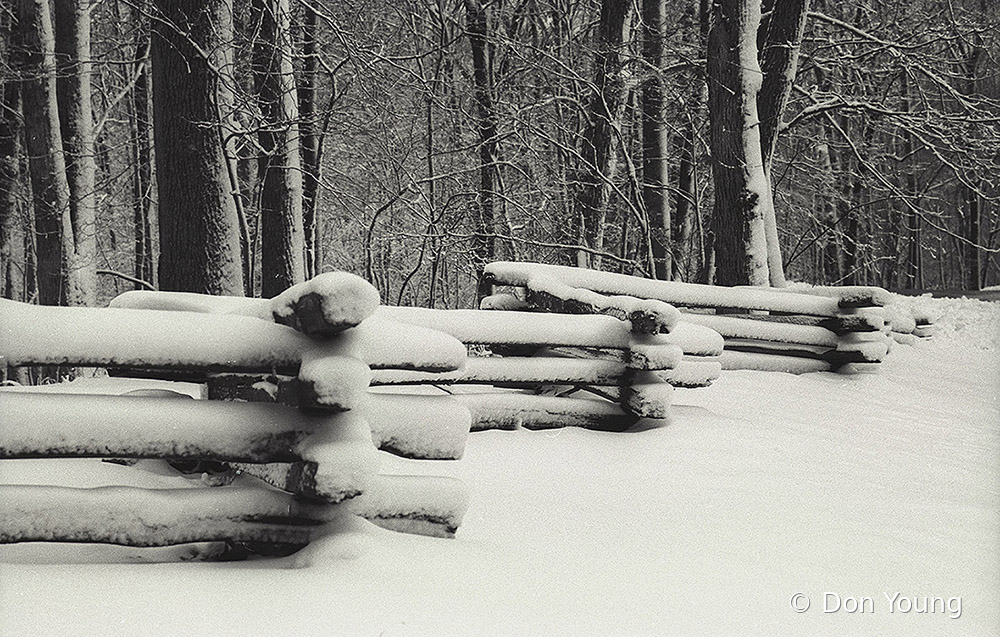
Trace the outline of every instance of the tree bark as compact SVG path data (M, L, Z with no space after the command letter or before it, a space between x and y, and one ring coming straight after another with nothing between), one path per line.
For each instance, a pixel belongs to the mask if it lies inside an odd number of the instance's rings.
M479 0L465 0L467 19L467 30L472 50L475 88L474 92L477 109L479 141L480 185L476 200L477 213L474 224L473 243L473 253L476 279L482 283L484 265L495 258L495 195L497 187L497 163L498 151L497 120L492 101L493 86L488 55L488 15ZM485 290L481 287L477 291L477 298L485 297Z
M56 84L58 108L70 196L69 201L69 236L64 238L68 264L66 275L65 301L67 305L96 305L96 164L91 89L91 73L90 0L60 0L54 3L55 23Z
M69 268L68 257L71 251L63 242L72 238L69 210L70 198L57 106L56 87L56 70L53 28L47 0L20 0L18 22L22 40L22 104L34 213L35 247L39 303L46 305L60 305L66 301L65 275Z
M970 290L980 290L983 284L983 271L981 255L982 230L981 232L982 198L979 191L985 184L983 179L978 179L972 184L963 183L962 190L965 208L965 220L964 237L967 242L963 247L964 267L965 275L964 288ZM987 54L980 34L975 34L964 63L965 80L963 88L966 95L975 96L979 93L979 68ZM986 1L982 0L979 6L979 15L986 15Z
M22 195L20 166L21 160L19 138L21 131L21 124L18 115L20 111L20 94L17 80L6 76L0 84L0 297L17 300L22 291L18 265L24 262L23 245L24 224L20 201Z
M253 0L251 4L255 23L259 28L253 54L253 72L258 103L263 119L258 136L262 154L259 159L258 169L261 185L260 203L261 225L261 294L268 299L305 279L305 252L302 203L303 190L298 130L298 104L291 59L290 14L288 0Z
M798 57L808 13L809 0L774 0L768 18L758 30L758 38L763 31L760 61L763 79L757 102L759 116L762 157L766 174L770 183L772 161L782 118L796 74ZM785 286L785 281L779 237L777 231L776 212L773 204L765 212L765 229L768 245L769 273L771 285L778 287Z
M709 38L708 60L710 129L715 196L713 214L714 246L716 257L716 283L723 285L754 285L765 286L769 284L768 251L764 221L768 208L773 206L769 184L764 168L760 142L757 97L761 82L755 39L760 19L760 5L756 0L717 0L713 12L713 24Z
M691 83L687 90L687 99L680 104L682 121L677 150L679 160L676 175L675 202L672 217L673 279L682 280L691 276L691 239L696 221L700 224L696 172L697 161L696 148L699 127L707 97L707 87L701 72L687 80ZM688 8L684 25L692 48L699 51L706 51L710 21L710 5L708 0L688 0ZM699 257L704 263L705 255L703 250Z
M159 276L161 289L221 295L244 295L241 261L239 223L220 130L223 105L229 102L219 69L229 55L227 49L232 47L232 0L155 0L158 14L153 21L151 51L153 90L154 142L159 214L160 247Z
M770 170L782 117L785 110L797 70L799 53L809 10L809 0L775 0L769 16L760 26L762 45L759 56L763 80L757 99L757 104L760 120L760 133L762 153L765 167Z
M132 147L132 173L131 177L132 193L134 249L134 276L155 286L156 280L153 264L153 218L155 214L152 177L153 168L150 108L149 37L149 22L143 18L140 10L134 13L137 22L135 46L135 59L133 64L134 86L130 96ZM141 289L142 285L136 284L136 289Z
M306 257L305 265L307 278L321 273L323 257L321 246L322 227L317 207L321 174L321 139L318 118L317 99L317 81L319 69L319 53L317 45L318 16L312 8L303 5L303 23L301 29L302 70L298 84L303 192L303 226Z
M671 213L668 194L669 139L663 119L664 96L663 81L660 72L664 64L663 32L666 9L666 0L643 0L642 7L643 47L643 57L647 65L654 69L653 74L642 88L641 99L642 125L642 199L650 229L655 279L669 280L673 277L675 237L672 232Z
M594 86L589 107L589 123L584 131L581 149L583 164L576 193L574 219L579 226L578 236L584 247L599 251L603 249L605 222L613 182L617 172L618 156L617 137L626 104L627 90L624 74L624 58L622 51L629 27L632 4L630 0L602 0L600 20L598 28ZM585 250L577 250L577 262L578 266L599 269L601 258Z

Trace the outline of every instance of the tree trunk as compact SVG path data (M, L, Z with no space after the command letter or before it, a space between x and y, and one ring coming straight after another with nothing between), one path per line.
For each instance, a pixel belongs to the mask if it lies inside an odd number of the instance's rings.
M54 34L47 0L21 0L19 4L18 24L23 46L21 93L27 151L34 212L35 247L39 303L46 305L59 305L66 301L65 277L70 250L64 249L63 240L72 238L69 210L70 197L57 108Z
M707 97L707 88L702 73L690 78L685 100L680 103L682 122L677 144L678 166L676 173L675 201L672 218L673 279L684 280L692 276L691 256L692 252L691 239L696 219L700 224L700 212L697 207L698 203L696 168L696 147L699 126ZM710 20L710 6L708 0L689 0L685 27L690 45L700 51L706 51ZM705 256L703 252L699 258L703 264Z
M242 295L244 291L241 262L239 222L220 131L223 104L229 103L218 63L228 56L226 49L232 47L232 0L155 0L158 15L152 21L151 55L153 88L154 141L158 199L160 242L159 276L161 289L223 295Z
M772 161L782 118L797 71L797 62L809 8L809 0L775 0L768 18L761 23L760 32L762 44L759 57L763 79L757 102L760 121L760 134L763 159L768 172Z
M467 30L472 50L475 86L474 93L477 107L479 142L480 185L476 200L477 215L474 223L473 252L475 274L482 287L484 265L495 258L495 204L497 184L497 159L498 155L497 122L492 99L493 88L488 55L488 15L479 0L465 0L467 16ZM485 297L485 290L481 287L477 291L477 298Z
M668 193L668 136L663 118L664 97L663 82L660 71L664 65L663 31L666 6L665 0L642 0L643 52L644 61L655 70L651 78L643 85L641 96L642 126L642 198L651 237L655 279L669 280L673 277L675 236L673 236Z
M973 184L963 183L962 187L966 221L964 231L966 242L962 249L965 265L965 275L964 288L970 290L979 290L983 284L983 271L981 253L982 233L981 229L982 207L982 198L979 191L985 184L983 180L977 178ZM979 93L979 68L987 53L984 47L981 34L976 34L964 62L965 80L963 88L966 95L975 96ZM979 12L981 16L986 14L986 1L980 1Z
M298 86L298 97L299 103L303 193L303 225L306 256L306 277L313 277L321 272L323 259L321 245L322 228L317 206L321 173L321 139L318 118L317 95L317 83L319 68L319 53L317 45L318 16L312 8L303 5L303 23L301 29L302 70Z
M135 59L133 64L134 84L131 94L132 172L131 178L132 192L134 248L134 276L155 286L156 280L153 264L152 222L155 215L152 176L152 149L150 107L149 40L149 22L143 17L141 8L133 14L136 21ZM141 284L136 284L136 289L142 289Z
M916 174L918 168L913 150L914 145L912 132L906 127L902 133L902 147L901 156L907 158L903 168L904 196L909 200L904 202L907 233L907 254L903 274L905 287L909 289L923 289L921 221L917 208L919 201ZM911 106L909 82L904 71L901 82L902 106L904 112L910 112Z
M603 0L598 31L594 87L589 107L589 122L583 134L581 153L583 164L576 196L574 220L580 225L578 236L584 247L596 251L603 250L605 219L618 164L617 132L620 128L627 97L622 50L629 27L632 2L628 0ZM586 250L578 250L577 261L579 266L600 269L600 256Z
M304 259L305 255L302 202L302 177L298 131L298 105L291 59L290 16L288 0L253 0L251 4L255 23L259 28L254 46L253 72L258 103L263 119L258 136L262 154L259 159L258 169L261 185L260 205L261 225L261 293L266 299L275 296L289 287L304 280L305 272Z
M758 30L758 37L764 41L759 54L763 79L757 102L759 116L762 157L766 174L770 183L772 161L782 118L796 74L798 57L808 13L809 0L775 0L766 21ZM767 237L770 284L777 287L785 286L785 281L779 237L777 231L776 212L773 204L765 212L765 231Z
M90 0L60 0L55 3L55 44L57 81L56 86L61 135L64 146L67 179L70 191L69 206L69 236L64 237L64 245L69 252L66 278L65 301L67 305L96 305L96 170L91 89Z
M765 286L769 284L768 252L764 221L768 208L773 206L769 184L764 168L760 142L757 97L761 82L755 39L760 19L760 4L754 0L718 0L713 11L713 25L709 37L708 60L710 127L715 195L713 214L714 246L716 257L716 282L721 285L754 285Z
M22 195L20 164L21 160L19 140L21 125L18 115L20 111L20 94L18 84L14 78L6 77L0 83L0 296L9 299L18 299L23 287L19 281L21 277L18 264L24 265L23 236L24 225L20 199Z

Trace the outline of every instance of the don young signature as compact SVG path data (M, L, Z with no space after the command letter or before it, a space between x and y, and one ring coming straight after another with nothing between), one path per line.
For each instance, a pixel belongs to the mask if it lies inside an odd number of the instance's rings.
M962 597L920 596L910 596L897 592L883 592L881 596L859 596L843 595L833 592L822 592L822 613L874 614L878 611L893 614L933 614L946 615L951 619L959 619L962 614ZM794 612L803 613L812 608L812 599L802 592L791 595L790 604Z

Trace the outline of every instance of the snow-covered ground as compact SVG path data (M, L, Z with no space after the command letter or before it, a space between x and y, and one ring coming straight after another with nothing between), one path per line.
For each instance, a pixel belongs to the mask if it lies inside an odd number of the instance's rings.
M940 315L937 337L894 349L878 373L853 376L729 371L709 389L675 390L670 424L615 434L580 430L484 432L471 435L463 461L425 463L427 474L456 474L469 485L473 501L456 540L441 540L387 532L364 523L319 541L292 558L234 563L107 564L124 554L120 549L45 545L0 546L0 635L620 635L1000 635L1000 305L972 300L903 299ZM181 479L94 461L60 461L58 473L40 461L0 462L0 482L57 482L71 478L79 487L123 481L165 487Z

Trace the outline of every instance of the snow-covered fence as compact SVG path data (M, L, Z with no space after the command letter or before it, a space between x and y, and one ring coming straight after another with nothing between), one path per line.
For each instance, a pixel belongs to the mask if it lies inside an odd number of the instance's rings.
M369 321L405 326L409 329L433 329L450 335L468 347L471 355L463 368L445 372L428 366L372 366L371 384L384 390L410 385L449 386L456 399L471 410L473 430L517 427L546 428L572 425L605 429L622 429L641 417L664 418L670 403L671 388L660 376L671 376L676 384L703 385L718 376L718 362L688 362L672 338L630 333L619 320L608 317L567 317L515 311L441 310L418 308L379 307ZM189 311L215 314L236 313L264 318L272 313L266 301L185 294L187 293L127 292L111 302L114 307ZM209 384L209 393L251 400L262 389L250 387L259 379L225 375L212 378ZM722 346L717 333L691 326L682 332L686 342L701 353L716 358ZM652 320L673 321L677 312L656 303L645 303L645 312ZM279 380L274 388L267 389L281 402L295 399L295 392Z
M149 380L93 379L81 396L78 383L8 388L0 394L0 459L92 457L194 459L225 463L234 482L225 486L172 490L16 486L0 485L0 542L43 540L103 542L141 546L220 540L301 545L332 521L357 514L388 528L441 536L453 536L465 511L465 488L453 477L381 475L376 447L409 459L458 459L470 427L469 409L449 397L369 394L372 373L404 369L429 374L453 372L465 365L465 346L453 337L434 330L370 316L378 306L378 293L360 278L338 273L319 276L270 301L181 295L191 303L225 308L211 313L122 308L51 308L0 300L0 361L5 365L61 365L108 368L118 373L204 382L207 396L241 401L179 400L172 384ZM282 492L248 478L254 475Z
M604 429L620 429L640 418L666 418L672 398L673 385L703 386L719 375L719 365L710 361L688 361L684 349L710 359L722 350L722 338L710 331L690 324L667 335L630 331L622 321L610 316L572 316L519 311L515 308L490 311L381 307L375 315L412 325L438 328L465 343L472 354L465 369L432 377L418 372L374 372L372 384L456 384L456 397L472 410L473 429L526 427L538 429L571 425ZM661 303L637 303L631 308L633 323L673 325L678 313ZM490 388L473 390L474 385Z
M529 263L497 262L485 267L485 282L493 286L509 286L521 289L528 308L571 313L593 313L610 314L631 322L633 332L676 331L666 319L663 304L680 314L674 325L689 323L714 330L725 339L720 361L724 369L757 369L799 372L828 370L855 371L882 360L888 350L884 307L890 295L883 289L866 287L812 288L802 291L740 287L733 288L637 278L627 275L560 266ZM656 314L648 311L649 303L662 304ZM494 297L486 297L483 307L495 304Z

